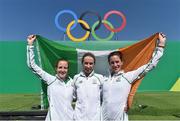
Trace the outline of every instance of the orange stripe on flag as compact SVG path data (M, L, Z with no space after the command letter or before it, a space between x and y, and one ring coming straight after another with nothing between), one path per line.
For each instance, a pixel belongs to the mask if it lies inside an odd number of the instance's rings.
M130 46L124 48L120 48L119 51L121 51L123 55L123 66L122 68L125 72L134 70L145 64L147 64L150 60L152 56L154 49L155 49L158 37L158 33L157 33L152 36L137 43ZM131 90L129 94L128 100L127 104L129 109L132 106L133 98L140 84L143 77L142 78L136 81L132 85Z

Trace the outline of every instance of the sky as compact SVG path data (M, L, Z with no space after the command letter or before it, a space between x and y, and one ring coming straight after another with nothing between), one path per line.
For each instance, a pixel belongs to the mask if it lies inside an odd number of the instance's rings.
M125 15L127 23L124 29L116 34L119 40L140 40L148 37L157 32L164 32L167 36L168 40L176 41L180 41L180 0L0 0L0 41L26 41L27 36L30 34L38 34L49 39L54 40L62 40L64 33L57 28L54 21L56 16L59 11L66 10L71 10L75 12L78 18L80 17L83 12L88 11L95 11L100 15L102 19L107 12L111 10L117 10L121 12ZM59 17L59 24L66 28L66 25L74 19L70 15L64 14ZM121 17L115 15L111 15L108 19L115 28L121 25L122 21ZM96 34L101 37L107 37L110 33L102 24L99 30L96 31ZM71 33L76 37L81 37L86 31L81 28L79 24ZM84 19L88 24L92 26L95 21L97 21L97 17L92 15L87 15Z

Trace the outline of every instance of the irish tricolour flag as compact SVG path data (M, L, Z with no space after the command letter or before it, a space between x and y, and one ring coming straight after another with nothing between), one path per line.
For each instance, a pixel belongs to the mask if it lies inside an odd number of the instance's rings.
M90 41L78 43L63 41L65 42L59 41L60 42L55 41L51 41L47 39L40 36L37 36L37 42L36 44L38 57L40 65L44 70L53 75L55 74L55 64L58 59L65 59L69 61L69 75L73 78L74 75L80 72L82 68L81 61L82 57L84 53L89 52L93 53L96 57L95 73L101 73L99 74L108 75L109 73L109 66L107 58L107 56L110 52L115 51L121 51L123 55L123 59L124 63L123 67L124 71L128 71L133 70L147 63L150 59L154 49L156 45L157 35L157 34L154 35L146 39L140 41L136 43L132 42L125 42L121 43L120 41L100 41ZM46 109L48 105L46 97L46 86L42 81L42 106ZM133 84L134 90L132 87L132 94L133 96L140 82L140 80L136 82L138 83Z

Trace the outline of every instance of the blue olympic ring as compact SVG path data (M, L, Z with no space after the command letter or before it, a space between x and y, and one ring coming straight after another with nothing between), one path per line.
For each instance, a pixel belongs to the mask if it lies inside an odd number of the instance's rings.
M55 24L58 29L64 32L66 32L66 28L61 27L59 24L58 20L59 16L65 13L69 13L70 14L74 17L75 21L75 23L71 28L71 30L75 28L78 23L78 19L76 15L73 11L69 10L63 10L59 12L58 12L56 16L55 17Z

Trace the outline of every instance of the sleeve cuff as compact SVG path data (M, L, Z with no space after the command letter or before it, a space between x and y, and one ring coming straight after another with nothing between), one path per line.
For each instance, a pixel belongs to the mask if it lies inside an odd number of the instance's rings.
M27 45L27 46L30 50L32 48L33 50L34 46L32 45Z
M156 49L161 52L165 51L164 50L164 48L160 47L157 46Z
M156 46L158 47L165 48L165 46L159 45Z

